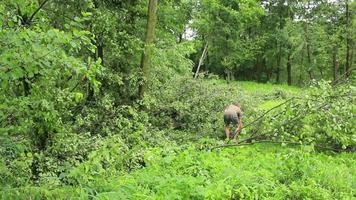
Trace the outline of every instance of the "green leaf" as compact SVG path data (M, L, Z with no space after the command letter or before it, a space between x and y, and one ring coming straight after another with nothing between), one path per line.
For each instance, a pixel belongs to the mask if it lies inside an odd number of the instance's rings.
M83 98L84 97L83 93L77 92L75 94L74 92L74 97L76 102L80 102Z

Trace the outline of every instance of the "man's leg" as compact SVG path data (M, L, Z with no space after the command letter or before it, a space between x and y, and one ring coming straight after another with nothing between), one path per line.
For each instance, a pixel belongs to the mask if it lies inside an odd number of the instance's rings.
M237 143L237 137L240 131L240 129L238 125L234 133L234 138L233 139L234 143Z
M229 125L225 125L225 127L226 139L229 140L230 136L230 126Z
M235 120L236 124L236 128L234 132L234 136L233 139L234 143L237 143L237 137L240 131L241 126L240 125L242 124L240 124L238 119L236 118Z

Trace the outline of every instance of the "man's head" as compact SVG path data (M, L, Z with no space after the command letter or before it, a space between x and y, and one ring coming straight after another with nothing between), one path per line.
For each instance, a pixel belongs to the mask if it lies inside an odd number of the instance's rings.
M232 104L240 108L240 103L239 102L236 102Z

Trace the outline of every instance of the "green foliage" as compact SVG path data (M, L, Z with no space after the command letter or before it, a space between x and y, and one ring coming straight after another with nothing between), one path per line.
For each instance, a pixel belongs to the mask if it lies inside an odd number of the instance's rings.
M15 187L35 182L56 185L60 183L59 175L82 161L91 148L89 144L91 138L83 135L76 135L71 133L69 124L73 117L72 109L88 97L87 90L98 92L100 84L97 80L97 74L101 72L100 60L95 61L86 55L96 50L91 41L92 34L78 26L86 21L85 17L75 19L76 24L68 32L46 26L47 22L29 27L24 27L18 23L16 29L8 24L3 24L0 39L2 46L0 53L0 81L1 85L0 96L0 132L2 164L5 174L2 182ZM10 12L18 2L5 4L5 8ZM36 4L32 2L31 7L26 7L27 12L31 13ZM62 147L68 145L66 151L62 151ZM21 17L28 16L28 13L22 13ZM68 136L73 140L65 140ZM25 7L19 7L19 12ZM13 18L14 21L23 19ZM75 141L79 143L70 143Z
M274 78L284 82L283 67L291 63L293 84L302 84L305 79L340 77L346 67L346 56L352 47L354 19L347 21L345 3L315 2L311 9L306 2L241 0L175 0L159 1L157 15L156 37L151 49L152 56L146 95L143 99L137 100L137 92L143 78L139 67L144 46L145 25L147 21L147 1L141 0L120 1L104 0L53 0L49 1L23 0L2 0L0 8L0 199L351 199L355 194L355 157L352 153L356 146L354 118L355 108L354 74L350 75L351 83L333 87L327 82L320 81L305 89L283 85L259 84L252 82L229 82L218 79L219 75L269 82ZM294 100L270 112L264 118L244 128L238 139L253 142L257 140L285 141L281 145L252 145L220 150L210 150L213 146L224 143L216 138L224 138L222 114L225 106L238 101L242 105L244 125L254 122L265 111L284 102L292 96ZM201 68L204 73L197 79L192 79L191 73L198 64L202 48L206 43L210 48ZM355 9L355 3L349 3L350 13ZM322 147L333 151L319 151ZM195 37L187 37L190 31ZM353 64L350 54L349 65Z
M197 34L202 38L203 43L209 43L209 60L207 64L206 70L214 73L224 74L224 69L230 70L230 71L239 69L244 64L254 60L254 57L259 53L261 44L264 44L264 39L250 32L249 37L242 36L251 30L251 27L260 25L258 19L264 12L262 8L257 1L254 0L242 1L206 0L201 2L199 9L194 19L193 27L197 30Z
M304 95L271 114L265 121L264 131L261 135L265 133L270 137L283 140L299 142L338 149L354 149L356 145L355 136L355 126L353 121L355 110L355 88L350 85L339 87L334 87L329 84L329 82L319 82L308 90Z
M181 146L170 145L163 148L154 148L146 150L144 157L146 167L127 174L111 174L110 178L98 172L93 176L86 172L86 176L90 177L84 191L72 188L64 188L70 196L75 191L77 197L84 198L89 195L101 199L120 198L137 199L146 198L150 199L165 198L192 199L224 199L228 198L247 199L263 198L282 199L345 199L352 198L355 181L353 174L355 167L354 155L345 153L334 156L323 154L316 154L308 148L288 148L271 145L259 145L248 147L242 147L210 152L206 151L200 151L191 145ZM62 190L47 190L47 195L52 198ZM46 192L34 192L43 189L31 188L34 193L30 195L34 197L39 193L45 198ZM96 164L87 169L93 172L97 169ZM106 159L99 154L94 160ZM109 147L110 151L117 149L116 145ZM117 158L119 153L115 152L118 155L110 154ZM16 198L21 198L19 193ZM115 163L121 163L117 159ZM108 152L102 155L108 155Z

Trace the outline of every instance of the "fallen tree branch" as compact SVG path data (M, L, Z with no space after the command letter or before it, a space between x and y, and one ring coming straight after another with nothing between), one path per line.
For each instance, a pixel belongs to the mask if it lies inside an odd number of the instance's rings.
M351 73L354 69L355 71L356 67L353 67L343 73L342 75L331 83L334 87L335 87L341 84L346 80L347 80L347 76L345 80L345 76L349 73Z
M213 150L218 148L222 148L236 146L240 146L251 145L259 143L273 143L280 144L297 145L311 145L309 144L304 144L299 142L283 141L265 140L255 140L257 141L249 142L234 144L229 144L219 145L211 148L210 150ZM315 147L332 151L337 152L341 152L342 150L329 147L327 147L319 145L314 145Z
M239 131L241 131L241 130L246 128L259 121L266 115L273 110L277 108L281 107L281 106L286 104L296 98L294 97L291 98L284 102L272 108L265 112L256 119L253 121L242 127ZM234 135L233 134L231 138L233 138L236 136ZM229 140L228 139L227 144L230 140L230 137Z
M284 102L272 108L265 112L256 119L253 121L249 123L240 129L241 130L247 127L248 127L253 124L260 120L266 115L273 110L280 107L285 104L293 100L294 99L296 98L294 97L291 98Z
M212 150L216 148L220 148L234 146L239 146L248 145L252 144L265 142L274 143L281 143L297 145L304 145L298 142L283 141L265 140L255 140L257 141L243 143L243 142L255 139L259 137L262 137L272 132L273 130L270 131L261 135L256 135L258 136L248 138L241 141L240 142L239 144L226 144L213 147L209 150ZM281 127L291 123L312 112L314 111L311 109L310 109L305 112L300 113L300 114L293 118L289 120L287 120L280 125ZM318 145L313 145L319 148L325 149L337 152L340 152L341 150L328 147L326 147ZM271 109L262 115L256 120L255 120L249 124L249 125L254 123L265 116L268 112L277 107L281 106L281 104ZM317 108L316 106L316 110L322 109L324 107L328 105L328 103L324 103L319 105ZM292 98L288 100L291 100L295 98ZM284 105L287 101L283 103ZM228 143L230 140L227 141L227 142Z

